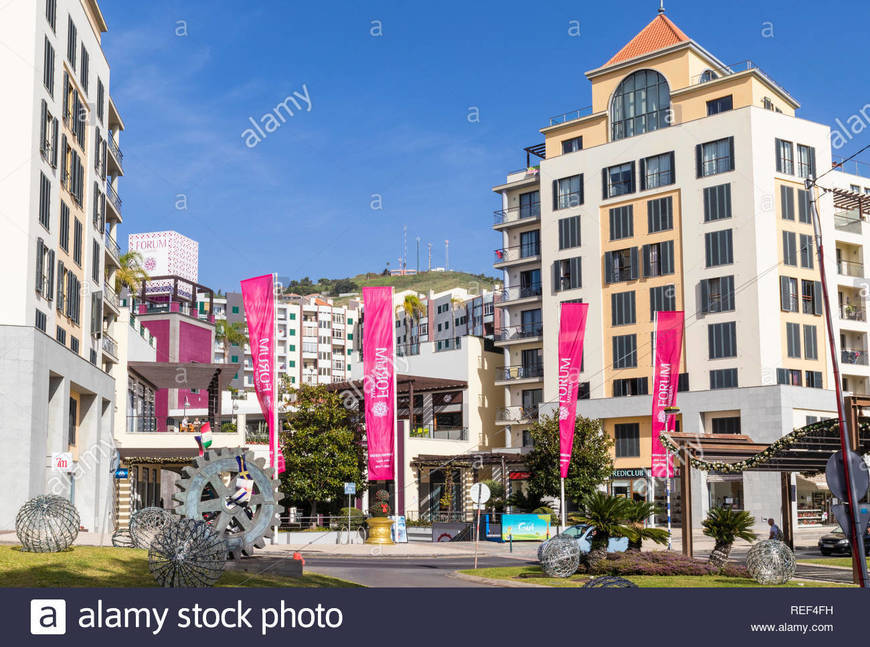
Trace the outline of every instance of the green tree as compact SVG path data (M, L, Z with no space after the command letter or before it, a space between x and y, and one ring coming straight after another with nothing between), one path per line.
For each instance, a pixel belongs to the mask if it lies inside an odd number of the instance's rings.
M408 317L415 321L427 313L425 306L417 295L408 294L401 305L396 306L396 314L399 315L403 313Z
M507 501L507 504L523 513L531 513L543 506L543 502L542 497L531 492L518 491L510 495Z
M632 527L624 523L629 513L629 501L623 497L612 496L600 491L594 491L583 498L581 502L582 512L570 514L572 522L594 526L596 530L590 541L590 551L588 557L588 563L590 570L606 558L608 544L610 537L626 537L631 541L637 539L637 535Z
M658 544L666 544L668 540L668 533L664 529L646 526L646 522L656 510L655 504L646 501L638 500L627 500L625 521L627 525L633 528L636 536L630 541L629 549L642 550L642 543L644 539L648 539Z
M577 416L571 460L565 484L566 497L578 503L612 475L612 460L610 452L612 441L602 429L600 421ZM542 497L560 497L559 455L559 425L558 416L554 415L540 418L528 428L533 444L533 450L525 457L531 475L528 484L530 493Z
M119 294L123 287L128 288L131 293L136 294L140 289L143 283L148 280L149 276L147 272L143 267L143 259L141 253L135 250L131 250L121 255L119 259L120 268L115 272L115 289Z
M505 487L500 480L484 480L483 483L490 489L490 497L485 506L488 511L499 512L504 512L505 504Z
M343 483L354 482L360 492L366 485L364 474L365 458L360 439L360 434L352 412L345 408L340 393L327 390L324 385L302 385L295 389L285 384L284 388L291 400L283 416L283 430L281 436L281 448L285 458L286 470L281 476L282 491L289 500L309 504L311 516L317 515L318 504L333 504L343 500Z
M709 509L707 517L702 523L703 533L715 540L714 548L709 557L709 563L720 569L727 564L734 541L739 538L751 542L755 540L757 536L752 530L755 520L747 511L721 507Z
M231 346L243 347L248 342L248 338L245 332L245 327L243 323L239 321L231 323L225 320L216 320L215 337L216 341L222 344L224 355L224 362L229 364Z

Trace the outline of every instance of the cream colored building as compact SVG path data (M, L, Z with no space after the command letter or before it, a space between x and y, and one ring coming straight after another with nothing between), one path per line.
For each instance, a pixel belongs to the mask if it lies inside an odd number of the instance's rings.
M616 494L662 500L664 485L648 479L651 446L650 421L655 312L662 310L684 310L686 323L678 400L680 431L747 434L759 442L770 442L811 420L834 415L835 403L809 206L816 199L829 251L826 268L848 390L867 392L867 317L859 292L864 280L864 219L870 210L870 198L859 206L851 185L870 186L870 181L831 172L819 183L838 192L807 191L803 182L832 168L829 126L800 119L798 101L755 64L728 65L687 36L662 12L603 65L587 72L592 106L550 118L541 129L545 142L524 150L541 158L538 165L510 174L494 190L503 201L493 228L502 234L503 247L495 267L504 271L503 328L495 337L506 358L496 384L504 388L506 408L499 421L507 447L526 447L524 431L540 410L549 411L557 398L556 367L559 309L562 302L581 300L589 305L578 413L601 419L615 442L615 475L608 487ZM750 473L735 477L695 473L695 523L711 505L731 504L749 510L759 521L780 511L778 475Z

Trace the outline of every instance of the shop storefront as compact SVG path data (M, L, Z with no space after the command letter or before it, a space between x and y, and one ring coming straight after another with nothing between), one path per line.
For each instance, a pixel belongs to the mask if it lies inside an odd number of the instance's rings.
M707 474L708 497L708 503L710 508L722 507L729 508L736 510L744 510L743 474L742 473L734 474L724 474L711 472Z
M797 526L810 526L828 523L831 518L831 508L833 501L831 493L827 486L824 474L808 477L797 474L796 479L797 509Z
M641 501L645 501L649 500L650 494L650 477L649 470L644 468L624 468L613 470L608 486L608 491L611 495L623 497Z

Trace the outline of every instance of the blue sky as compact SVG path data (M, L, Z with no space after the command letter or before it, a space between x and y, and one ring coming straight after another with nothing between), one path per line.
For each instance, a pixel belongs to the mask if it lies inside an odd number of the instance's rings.
M100 0L110 30L102 40L111 68L111 91L128 129L121 135L126 175L119 184L125 212L119 243L131 232L173 229L200 241L200 281L216 289L237 289L241 278L272 272L293 277L339 277L398 265L403 224L407 226L409 267L416 266L415 241L432 243L434 265L444 265L444 239L450 239L450 268L492 274L492 251L501 241L492 228L492 211L500 205L490 187L504 180L504 173L525 166L523 147L544 141L539 131L550 117L591 103L585 72L601 65L656 15L657 0L624 0L619 4L554 0L543 2L345 2ZM804 105L798 116L826 123L847 118L869 102L866 27L870 13L868 2L740 1L725 3L667 0L667 14L687 34L728 64L751 58ZM304 94L303 83L311 101L253 148L246 147L243 131L295 91ZM870 129L839 152L847 155L870 142ZM580 37L568 35L572 20L580 21ZM371 209L373 193L379 195L383 209ZM187 199L187 210L178 210L175 203ZM479 122L467 117L476 108Z

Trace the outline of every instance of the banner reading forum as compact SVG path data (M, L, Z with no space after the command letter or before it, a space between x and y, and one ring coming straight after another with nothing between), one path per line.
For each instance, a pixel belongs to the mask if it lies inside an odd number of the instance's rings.
M559 390L560 469L561 478L567 478L571 458L575 429L579 379L582 365L583 349L588 304L578 303L562 303L561 308L558 346L559 362L558 382Z
M657 313L655 343L655 356L651 426L652 445L651 460L652 476L656 478L673 478L674 468L660 439L661 432L665 431L669 416L664 408L675 406L683 337L684 315L683 311L661 311Z
M365 418L368 455L368 480L392 480L394 476L395 377L394 313L392 303L392 287L363 287L364 315L364 332L363 339Z
M275 382L275 355L274 332L275 328L274 287L272 275L265 275L241 281L241 289L250 345L253 361L253 376L255 388L262 411L269 424L269 438L270 466L276 466L279 474L285 470L284 458L278 446L278 431L273 423L276 403Z

